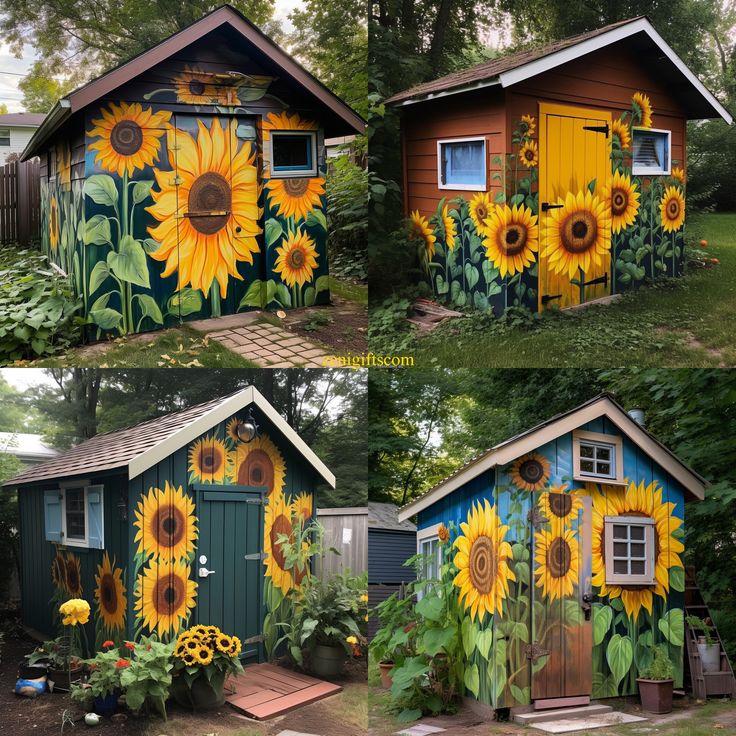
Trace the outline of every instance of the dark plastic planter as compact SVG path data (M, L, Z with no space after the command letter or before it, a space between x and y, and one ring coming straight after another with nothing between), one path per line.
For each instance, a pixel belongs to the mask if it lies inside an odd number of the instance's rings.
M653 680L642 678L637 678L642 708L645 711L657 714L664 714L672 711L673 688L673 680Z
M20 662L18 669L18 679L27 679L31 680L46 676L48 669L47 665L41 664L29 665L24 662Z
M339 676L342 670L346 657L345 649L341 646L331 646L319 644L314 647L311 657L311 672L319 677L328 678L335 678Z
M93 709L96 714L108 718L113 715L117 707L119 695L118 693L113 693L103 697L95 697L93 704Z

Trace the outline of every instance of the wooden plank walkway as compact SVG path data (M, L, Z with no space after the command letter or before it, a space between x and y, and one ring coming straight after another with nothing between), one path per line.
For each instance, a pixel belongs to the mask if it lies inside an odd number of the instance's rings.
M226 702L249 717L261 720L269 719L342 691L341 686L273 665L264 663L246 666L243 674L229 679L226 687L234 691L226 696Z

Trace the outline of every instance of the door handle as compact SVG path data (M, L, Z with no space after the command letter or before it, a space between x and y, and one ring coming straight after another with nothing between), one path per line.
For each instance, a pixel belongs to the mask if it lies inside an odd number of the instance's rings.
M214 574L216 572L213 570L209 570L205 567L203 566L199 568L198 575L201 578L206 578L210 575Z
M546 212L552 209L564 208L564 204L554 204L547 202L543 202L541 206L541 211Z

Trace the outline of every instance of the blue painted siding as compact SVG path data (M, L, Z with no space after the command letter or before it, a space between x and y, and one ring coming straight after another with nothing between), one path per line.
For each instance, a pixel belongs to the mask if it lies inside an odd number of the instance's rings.
M493 492L495 481L495 470L489 470L476 477L451 494L419 513L418 517L417 530L423 529L441 522L447 524L454 522L456 524L466 520L468 510L474 501L481 500L487 498L492 505L494 503Z
M402 532L368 528L368 581L370 585L393 584L398 584L415 580L415 572L412 566L407 567L403 565L405 561L416 554L416 536L414 532Z

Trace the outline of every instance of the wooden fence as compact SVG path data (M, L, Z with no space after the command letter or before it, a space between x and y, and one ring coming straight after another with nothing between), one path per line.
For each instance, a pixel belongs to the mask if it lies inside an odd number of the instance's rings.
M40 160L36 158L26 162L9 162L0 168L0 245L15 242L25 245L40 238Z
M317 519L324 528L325 534L323 542L326 549L334 548L339 554L329 551L322 557L316 559L316 573L322 577L328 578L348 571L354 575L360 575L367 570L367 529L368 511L366 507L317 509Z

